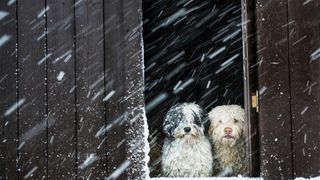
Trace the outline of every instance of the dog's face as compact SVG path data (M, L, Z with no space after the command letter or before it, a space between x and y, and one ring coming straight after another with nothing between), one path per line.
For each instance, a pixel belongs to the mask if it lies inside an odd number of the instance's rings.
M241 138L243 138L244 134L244 130L245 126L244 121L245 115L244 111L240 106L236 105L227 105L223 106L219 106L215 108L210 111L208 116L210 121L209 136L213 143L218 143L222 145L231 146L232 146Z
M191 103L182 103L184 104L179 104L172 107L170 109L167 113L165 117L163 125L164 131L164 132L168 138L173 139L185 139L189 141L190 139L194 139L204 135L204 123L207 119L207 114L205 110L198 105Z

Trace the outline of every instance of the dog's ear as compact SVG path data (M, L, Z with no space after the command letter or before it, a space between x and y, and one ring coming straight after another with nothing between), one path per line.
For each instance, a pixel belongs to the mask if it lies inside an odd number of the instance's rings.
M166 135L166 136L170 138L174 137L174 131L176 127L177 127L179 122L184 118L184 116L179 105L174 105L176 106L171 107L167 113L164 119L163 126L163 131Z

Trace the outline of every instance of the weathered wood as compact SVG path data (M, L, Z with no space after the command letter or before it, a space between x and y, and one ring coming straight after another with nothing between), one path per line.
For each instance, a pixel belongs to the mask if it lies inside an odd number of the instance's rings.
M103 101L105 89L104 88L104 57L103 6L103 0L90 0L88 1L79 1L75 7L76 37L76 66L77 86L76 90L77 100L77 120L78 124L77 129L78 177L81 179L86 179L92 177L96 179L102 179L105 175L106 170L105 166L106 162L105 153L105 137L101 130L105 127L105 106ZM88 159L92 159L92 163L84 164Z
M289 179L293 178L292 171L291 123L290 116L290 97L289 76L289 72L287 30L287 1L285 0L274 1L266 0L258 0L256 5L257 15L257 42L258 62L257 62L259 77L258 76L260 93L259 104L260 148L261 170L261 176L267 179Z
M142 38L142 1L131 1L124 4L124 12L126 12L124 19L124 27L126 30L125 41L127 50L125 54L126 70L127 74L126 75L126 112L128 113L127 120L126 136L127 140L127 159L130 161L130 165L127 170L128 179L144 179L149 176L146 171L147 165L146 159L146 154L148 154L149 145L147 139L148 126L144 109L144 73L143 68L144 66Z
M7 1L0 1L0 10L7 15L0 19L0 37L3 42L1 43L0 48L0 58L1 56L0 65L0 179L18 179L18 175L16 170L17 158L18 137L17 134L17 117L16 108L13 112L14 106L17 102L16 85L16 67L17 63L16 52L16 2L10 3Z
M114 92L113 96L106 100L106 126L111 125L111 128L106 132L106 138L107 176L110 176L126 159L125 133L126 126L124 121L126 116L124 107L125 85L124 86L126 72L125 69L125 57L126 49L124 39L125 34L124 19L127 13L124 10L124 4L128 2L123 0L115 1L108 0L104 2L105 38L105 58L106 78L105 82L106 86L106 93L107 95ZM122 179L126 179L125 173L123 173L117 178Z
M320 175L320 122L320 107L319 103L320 99L320 57L320 37L319 39L320 32L320 15L319 11L320 5L320 1L288 1L288 10L289 46L291 95L292 125L293 131L293 157L294 177L312 177ZM304 12L302 14L298 12Z
M249 169L248 175L255 177L259 176L259 145L258 122L258 118L256 108L252 108L252 94L255 94L257 89L257 66L253 65L256 63L256 45L255 16L255 2L251 0L242 0L242 28L243 36L242 34L243 41L243 45L244 73L244 96L246 116L246 125L247 149Z
M75 142L76 138L75 107L75 67L74 42L74 12L73 1L65 0L62 1L48 0L46 5L50 8L47 13L47 28L48 32L47 37L47 42L48 54L51 54L47 61L48 73L48 79L47 83L48 91L48 98L47 96L49 120L55 122L48 125L48 179L75 179L76 173L76 147Z
M19 109L19 162L19 179L30 177L34 179L41 179L46 176L46 127L47 123L46 116L46 64L45 39L43 36L45 32L45 18L44 14L45 6L45 1L19 1L18 4L18 59L18 88L19 86L18 97L21 100L25 100L24 106Z

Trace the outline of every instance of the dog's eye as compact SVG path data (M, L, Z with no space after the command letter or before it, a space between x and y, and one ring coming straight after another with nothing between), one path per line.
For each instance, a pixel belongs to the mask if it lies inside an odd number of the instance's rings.
M240 120L234 119L234 123L238 123L239 121Z
M219 123L222 123L222 120L219 120Z

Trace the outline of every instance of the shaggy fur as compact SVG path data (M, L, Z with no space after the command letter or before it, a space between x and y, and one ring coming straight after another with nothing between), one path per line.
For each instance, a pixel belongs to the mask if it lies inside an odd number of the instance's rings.
M184 103L172 107L167 114L164 121L164 132L166 136L162 151L162 175L169 177L207 177L212 176L213 162L212 151L210 143L206 136L204 134L204 122L207 118L206 112L198 105L191 103Z
M245 148L246 148L244 132L245 125L244 123L245 115L244 111L240 106L236 105L225 105L216 107L209 112L209 118L210 124L209 133L209 137L213 145L213 150L215 153L215 157L219 164L219 169L214 170L221 173L216 175L220 176L229 176L246 175L248 167L248 165L246 162L246 153Z

